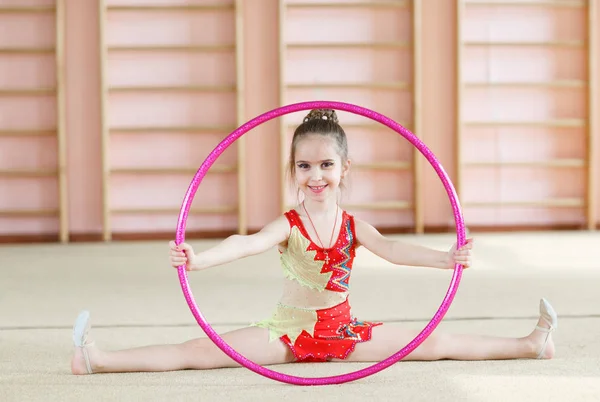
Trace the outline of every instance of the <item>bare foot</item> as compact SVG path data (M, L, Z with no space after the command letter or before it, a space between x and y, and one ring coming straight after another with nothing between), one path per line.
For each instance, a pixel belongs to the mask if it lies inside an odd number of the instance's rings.
M554 343L552 337L552 333L545 332L536 328L527 338L530 343L532 352L532 356L533 358L548 359L553 359L555 352L555 348ZM542 328L549 329L550 327L549 323L541 316L537 325ZM545 349L544 346L545 341L546 342ZM541 354L543 348L543 353Z

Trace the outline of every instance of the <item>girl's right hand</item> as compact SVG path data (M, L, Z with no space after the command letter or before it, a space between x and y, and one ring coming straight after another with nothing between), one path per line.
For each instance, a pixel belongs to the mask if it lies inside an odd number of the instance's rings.
M186 271L191 271L195 269L194 267L196 256L193 249L191 245L184 243L178 245L173 241L169 242L170 252L169 254L170 258L170 262L173 268L177 268L180 266L185 265Z

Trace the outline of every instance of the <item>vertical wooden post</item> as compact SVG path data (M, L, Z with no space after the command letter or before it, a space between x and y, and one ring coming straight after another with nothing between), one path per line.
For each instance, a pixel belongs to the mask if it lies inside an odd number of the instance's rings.
M69 222L67 168L67 153L66 116L65 91L65 30L66 26L65 15L65 0L56 0L55 7L55 46L56 88L57 126L58 168L59 213L59 236L60 242L65 243L69 242Z
M422 61L422 40L421 36L422 8L421 0L413 0L412 5L413 37L413 121L413 131L416 136L421 136L422 109L421 108L422 92L421 83ZM413 151L413 178L414 184L413 188L414 194L413 198L414 208L415 232L421 235L424 231L424 209L422 195L422 176L421 171L422 155L416 148Z
M286 7L285 0L279 0L279 71L279 105L282 106L286 103L285 92L285 57L286 53L285 36L285 29ZM279 117L280 137L280 194L280 208L282 214L287 209L286 201L286 168L287 162L286 158L287 154L287 129L284 117Z
M596 131L597 113L600 113L597 107L597 91L600 90L597 86L597 70L599 67L597 64L597 33L596 29L598 8L596 0L588 0L588 29L587 33L588 39L588 64L587 68L588 74L588 103L587 144L587 226L588 230L595 230L597 224L596 211L597 193L596 195L598 179L594 176L596 172L597 156L595 153L596 139Z
M102 145L101 146L102 170L102 200L103 222L103 240L108 241L112 240L112 234L110 218L110 207L109 196L110 192L109 185L110 172L109 159L109 131L107 117L107 88L106 65L107 52L105 32L106 32L106 9L105 0L98 0L99 46L100 74L99 78L100 90L100 118Z
M463 91L462 84L462 59L463 55L462 42L462 24L464 8L463 0L456 0L456 55L455 66L456 72L455 81L456 79L455 88L456 92L455 103L456 110L455 143L455 169L456 175L454 182L455 187L459 200L462 198L462 111L462 95Z
M244 17L243 0L236 0L235 5L235 26L236 32L235 36L236 46L236 93L237 127L241 126L245 121L245 80L244 47ZM237 140L237 161L238 195L238 234L247 234L247 213L246 172L246 141L244 135Z

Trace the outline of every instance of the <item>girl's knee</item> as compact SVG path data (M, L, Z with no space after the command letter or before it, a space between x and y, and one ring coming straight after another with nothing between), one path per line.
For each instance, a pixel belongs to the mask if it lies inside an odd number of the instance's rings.
M182 343L177 346L186 360L190 369L202 369L209 368L210 352L208 343L203 339L194 339Z
M448 340L441 334L431 334L415 351L418 356L420 360L439 360L444 358L444 351L445 345L444 343Z
M205 342L203 342L203 339L193 339L182 343L178 345L182 350L182 351L187 352L191 354L193 354L201 352L206 348Z
M230 358L222 351L208 338L201 338L187 341L179 345L186 358L189 368L194 369L210 369L224 367L232 367L236 365L234 361Z

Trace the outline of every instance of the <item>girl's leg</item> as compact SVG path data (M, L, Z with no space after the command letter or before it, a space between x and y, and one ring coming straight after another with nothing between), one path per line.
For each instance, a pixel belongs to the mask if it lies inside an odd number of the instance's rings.
M101 351L92 344L86 347L93 373L136 372L147 372L168 371L188 369L207 369L233 367L240 365L219 349L209 338L199 338L181 344L148 346L131 349L109 352ZM291 362L295 359L288 347L280 341L269 342L269 334L267 329L256 327L248 327L226 333L221 336L226 343L239 353L256 363L262 365L278 364ZM87 374L87 371L82 349L76 346L72 364L72 374Z
M411 360L426 361L447 359L452 360L494 360L528 358L536 358L541 350L547 335L549 337L542 357L549 360L554 354L554 345L550 334L536 329L526 337L518 338L511 338L477 335L455 334L440 333L435 331L403 360ZM373 327L373 335L370 341L356 345L355 351L351 353L346 361L377 362L385 359L397 352L415 338L420 331L405 329L388 325ZM538 325L543 328L549 328L549 324L544 319L540 318Z

